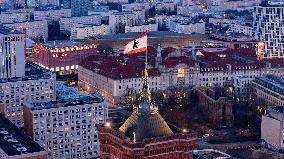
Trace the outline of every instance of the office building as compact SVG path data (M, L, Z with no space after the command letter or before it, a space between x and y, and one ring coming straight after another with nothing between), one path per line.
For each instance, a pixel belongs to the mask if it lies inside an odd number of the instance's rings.
M102 17L100 14L95 14L93 15L77 17L63 18L61 18L59 22L60 26L60 31L64 32L65 31L71 32L71 28L75 27L80 24L84 24L97 25L101 25Z
M21 77L25 75L25 62L24 51L25 53L24 46L24 41L25 35L15 30L13 30L3 26L0 26L0 60L0 79L2 78Z
M5 26L19 31L20 32L25 33L27 38L33 39L36 40L43 40L43 41L48 39L48 25L46 20L42 20L44 21L32 21L20 23L15 23L5 24Z
M29 101L24 104L24 117L25 123L24 130L31 138L45 148L48 153L49 158L58 159L68 158L69 159L76 159L97 158L99 154L99 150L97 129L95 125L104 123L108 116L108 108L102 97L89 94L78 94L78 90L70 88L66 86L61 86L64 84L60 83L59 84L57 100L48 102L33 102Z
M50 21L58 21L62 18L70 18L71 16L71 9L50 9L52 10L46 9L48 10L40 10L34 11L34 20L37 21L41 21L45 20Z
M99 25L95 25L79 24L75 27L71 28L71 35L70 39L84 39L88 37L91 37L105 35L112 34L113 32L109 25L103 25L105 24Z
M85 16L88 15L88 11L92 9L93 7L93 1L91 0L71 0L71 4L72 16L77 16L77 17L81 16Z
M26 65L21 67L25 68L25 76L20 77L4 78L0 78L0 99L3 103L1 108L0 108L3 113L4 111L5 116L15 124L19 127L23 127L23 103L28 100L35 101L50 101L55 99L55 84L56 78L54 74L43 68L31 62L26 62Z
M269 0L265 2L264 1L261 5L254 8L254 13L253 34L255 38L259 40L264 42L264 51L263 58L283 58L284 56L284 43L283 39L284 35L284 2L282 1L271 1Z

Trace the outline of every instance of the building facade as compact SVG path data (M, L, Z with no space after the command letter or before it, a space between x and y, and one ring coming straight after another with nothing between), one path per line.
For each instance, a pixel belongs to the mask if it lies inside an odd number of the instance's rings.
M284 137L283 133L284 129L284 112L283 105L279 106L274 106L269 108L266 114L262 116L261 129L261 138L264 145L270 148L277 149L275 150L280 150L284 148L284 142L283 144Z
M85 16L89 13L87 12L93 8L93 1L91 0L71 0L71 4L72 16L80 17L81 16Z
M71 28L75 27L79 24L86 24L97 25L101 25L101 21L102 17L101 15L91 15L89 16L74 17L68 18L61 18L59 22L60 26L60 31L71 31Z
M24 38L25 38L24 34L23 34L19 32L5 27L1 27L0 30L0 54L1 52L0 59L1 59L0 64L0 79L2 78L21 77L25 75L25 67L24 69L25 62L24 64L25 59L24 54L25 50L24 49Z
M70 39L85 39L83 38L98 36L112 34L113 32L112 28L108 25L103 25L105 24L99 25L86 25L80 24L75 27L71 28L71 35Z
M273 75L268 75L264 76L256 77L255 80L252 81L252 86L257 99L258 100L262 101L262 104L271 105L281 106L284 105L284 87L282 86L284 82L284 81L283 77L281 77Z
M16 126L21 127L23 126L23 106L24 102L28 100L35 101L50 101L55 99L55 83L56 79L55 75L41 67L37 65L27 61L25 66L21 66L25 68L25 76L14 78L0 78L0 99L3 103L2 108L0 108L7 118L13 122Z
M60 9L54 10L54 9L52 10L44 10L34 11L34 20L37 21L41 21L45 20L50 21L55 20L53 21L58 21L62 18L70 18L71 16L71 9Z
M43 40L47 40L48 38L48 25L46 20L42 20L44 21L34 21L19 23L15 23L5 24L5 26L9 27L16 30L26 34L27 38L39 40L39 39Z
M265 46L264 45L265 54L262 56L265 58L283 58L284 46L283 38L284 34L284 25L283 27L284 21L284 2L275 3L272 1L268 1L266 2L261 5L254 8L254 21L253 28L254 32L253 34L255 37L257 39L264 42Z
M83 59L88 57L88 56L96 54L96 45L94 44L90 44L84 41L80 40L61 40L57 41L56 41L41 43L39 43L34 46L34 62L47 69L53 72L55 72L59 74L66 74L77 73L78 65Z
M26 102L24 106L24 115L25 125L24 130L31 138L45 148L48 153L49 158L60 159L65 158L74 159L97 158L99 154L99 150L97 129L94 125L103 123L107 120L108 109L102 97L85 94L81 94L74 97L70 97L60 101L40 102Z
M165 48L164 50L152 48L148 50L150 64L150 87L152 91L164 91L169 88L181 86L186 87L192 86L223 87L229 82L233 83L234 79L239 76L247 76L246 81L242 81L248 83L256 77L268 74L274 74L282 76L284 67L282 59L268 59L258 60L254 49L228 49L224 51L218 51L216 52L200 50L197 51L190 48L182 48L178 49L170 48ZM141 74L139 74L140 70L135 68L141 68L141 64L143 55L139 54L130 56L122 55L120 57L116 56L100 57L89 58L79 65L78 75L79 81L79 86L84 90L93 91L105 96L106 101L113 104L124 102L130 93L132 97L139 92L139 84L141 84ZM127 69L129 71L123 71Z

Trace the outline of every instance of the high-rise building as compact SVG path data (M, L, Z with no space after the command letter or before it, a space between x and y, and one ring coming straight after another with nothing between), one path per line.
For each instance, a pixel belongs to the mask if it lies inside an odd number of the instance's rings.
M2 26L0 28L0 78L21 77L25 75L25 62L24 51L24 34L21 33L17 31L9 29L9 28Z
M254 18L253 33L256 39L257 39L264 42L264 53L263 57L266 58L284 58L284 40L283 42L284 34L284 2L273 0L275 1L268 1L261 4L261 5L254 8L254 14L253 16Z
M22 77L12 78L0 78L0 103L1 107L0 108L1 112L4 112L5 116L15 124L19 127L23 127L23 106L24 102L28 100L35 101L50 101L55 99L55 83L56 79L55 74L53 74L47 70L37 65L30 62L26 62L26 66L24 71L26 75Z
M139 159L159 159L163 158L180 159L193 159L193 150L195 146L196 138L196 133L184 131L184 133L180 133L176 132L172 129L170 127L159 113L157 107L151 101L150 92L148 84L148 75L146 70L143 79L143 87L141 93L139 106L133 108L133 112L131 115L119 129L117 130L111 128L111 124L106 123L104 127L99 127L100 155L100 159L132 158Z
M105 122L107 117L108 108L102 97L89 94L78 94L76 90L67 87L63 88L62 84L57 86L61 89L57 93L58 96L56 101L44 102L33 102L29 101L24 104L24 117L25 123L24 130L29 136L46 149L50 158L57 159L77 159L94 158L98 157L99 152L98 143L97 128L93 125L97 124L101 124Z
M71 4L72 16L84 16L88 15L88 11L92 9L93 7L93 0L71 0Z

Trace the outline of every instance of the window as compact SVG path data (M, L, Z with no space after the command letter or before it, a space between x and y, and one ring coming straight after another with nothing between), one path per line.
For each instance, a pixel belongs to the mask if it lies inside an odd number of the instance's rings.
M178 71L178 77L185 77L185 72L184 68L179 68Z

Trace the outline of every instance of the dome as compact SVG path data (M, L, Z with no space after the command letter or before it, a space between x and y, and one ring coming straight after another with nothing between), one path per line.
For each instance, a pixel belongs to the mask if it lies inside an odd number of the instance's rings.
M138 142L148 138L159 137L172 135L173 133L169 126L168 126L166 122L156 109L152 108L150 112L151 113L135 112L135 110L132 114L119 129L119 131L123 133L128 137L135 142L138 141ZM149 103L142 102L140 105L149 104Z

